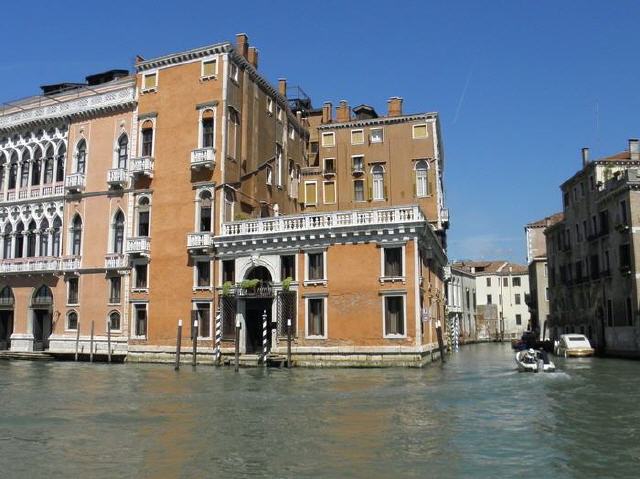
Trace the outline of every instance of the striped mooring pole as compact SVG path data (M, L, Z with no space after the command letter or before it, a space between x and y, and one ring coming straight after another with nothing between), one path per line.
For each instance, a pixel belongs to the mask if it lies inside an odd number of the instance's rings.
M459 347L459 329L460 329L459 325L459 321L457 317L454 319L453 332L453 343L454 351L458 353Z
M264 365L266 365L267 355L267 330L268 328L267 313L265 309L262 316L263 324L263 351L262 360Z
M220 365L221 355L221 347L222 327L221 314L219 311L216 317L215 336L215 358L216 364Z

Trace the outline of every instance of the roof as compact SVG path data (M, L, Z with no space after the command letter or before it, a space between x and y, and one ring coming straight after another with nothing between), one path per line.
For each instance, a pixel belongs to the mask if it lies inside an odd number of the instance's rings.
M504 260L489 260L483 261L464 260L452 263L452 267L459 270L471 272L477 275L491 275L528 274L528 269L526 265L511 262Z
M554 214L553 214L544 218L530 223L524 226L527 227L535 228L538 227L547 227L555 224L562 221L564 218L564 212L559 212Z

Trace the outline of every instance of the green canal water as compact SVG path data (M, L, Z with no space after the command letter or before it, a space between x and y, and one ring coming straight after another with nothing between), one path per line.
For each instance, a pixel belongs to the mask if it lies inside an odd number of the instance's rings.
M185 367L176 374L170 366L16 362L0 361L0 478L222 477L344 478L567 477L638 477L640 473L640 362L609 359L556 360L560 373L539 375L518 373L508 345L486 344L465 347L445 364L419 369L241 370Z

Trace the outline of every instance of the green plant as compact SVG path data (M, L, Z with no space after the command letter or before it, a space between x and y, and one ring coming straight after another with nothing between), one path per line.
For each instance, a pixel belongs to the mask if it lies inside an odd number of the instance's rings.
M246 289L253 289L257 287L261 280L257 279L244 279L240 284L241 288Z
M287 277L282 281L282 285L283 291L289 291L293 278L291 277Z
M233 283L231 281L227 281L223 283L222 291L222 295L225 296L230 296L232 287L233 287Z
M251 219L251 217L249 214L242 212L237 212L234 217L234 221L239 221Z

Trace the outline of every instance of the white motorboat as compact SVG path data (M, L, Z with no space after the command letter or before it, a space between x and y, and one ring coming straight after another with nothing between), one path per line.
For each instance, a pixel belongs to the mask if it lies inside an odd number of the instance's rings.
M560 338L557 342L554 349L554 353L559 356L568 357L578 357L591 356L594 354L594 350L591 345L588 338L584 335L580 334L565 334L560 336Z
M555 371L555 367L554 363L550 361L546 352L532 349L519 351L515 357L519 372L551 372Z

